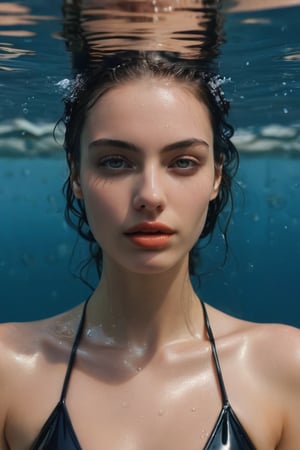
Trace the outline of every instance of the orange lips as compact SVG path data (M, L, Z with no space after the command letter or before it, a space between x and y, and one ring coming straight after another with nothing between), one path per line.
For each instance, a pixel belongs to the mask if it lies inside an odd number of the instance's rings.
M149 249L156 249L165 247L169 242L171 235L169 234L153 234L138 233L134 234L128 235L128 237L131 241L132 242L140 247L146 248Z
M158 249L163 248L168 245L172 235L174 234L174 230L162 223L156 222L143 222L132 227L127 230L125 234L130 240L134 244L142 248L149 249Z

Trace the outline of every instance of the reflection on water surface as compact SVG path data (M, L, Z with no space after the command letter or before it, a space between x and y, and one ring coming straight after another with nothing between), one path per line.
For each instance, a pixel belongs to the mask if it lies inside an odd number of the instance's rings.
M87 1L79 8L73 4L66 4L64 8L64 36L67 40L68 46L74 53L85 51L88 55L90 60L95 61L105 54L110 54L122 50L133 50L144 51L151 50L173 52L184 58L192 59L203 58L210 59L214 57L222 40L221 14L217 5L205 6L205 2L185 1L141 1L103 1L100 8L95 1Z

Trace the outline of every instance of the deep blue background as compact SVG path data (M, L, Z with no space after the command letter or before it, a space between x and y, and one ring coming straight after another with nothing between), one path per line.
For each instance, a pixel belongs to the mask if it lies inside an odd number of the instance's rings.
M220 267L223 255L222 239L217 236L204 253L208 275L202 277L200 293L204 300L234 314L251 320L290 323L300 327L300 158L283 153L279 154L242 155L240 170L237 179L241 188L236 189L236 207L229 236L230 246L228 261L224 267ZM17 320L29 320L54 314L80 302L89 294L89 290L70 274L69 261L77 236L67 228L63 218L63 198L60 191L65 175L65 164L62 158L31 158L25 155L19 159L0 157L0 321ZM223 87L232 102L231 120L236 127L258 133L263 125L279 124L291 127L299 125L300 96L299 21L300 7L238 14L227 14L225 21L227 43L222 46L220 60L220 71L232 80ZM54 123L61 113L61 94L55 86L58 81L70 75L70 55L66 52L64 42L56 38L61 29L61 1L45 2L30 0L31 15L51 17L21 27L37 34L30 38L4 37L0 39L15 48L31 50L33 54L5 60L0 63L14 71L2 71L0 81L0 125L21 116L34 124L38 121ZM76 255L73 266L81 258ZM15 138L23 139L18 132Z
M234 314L251 320L285 322L300 326L299 302L300 296L299 269L300 251L300 204L299 200L300 172L300 159L271 155L263 157L243 156L237 180L240 186L236 191L236 207L229 235L230 249L227 263L222 268L221 263L224 253L222 241L218 235L204 252L205 267L201 269L210 273L202 277L199 293L204 300ZM1 216L0 280L1 290L1 321L16 320L29 320L58 312L82 301L90 291L70 274L69 263L76 236L66 225L63 218L63 199L60 189L65 176L65 162L61 159L2 159L0 165L1 188L0 192ZM74 259L73 268L79 260L84 247L80 246Z

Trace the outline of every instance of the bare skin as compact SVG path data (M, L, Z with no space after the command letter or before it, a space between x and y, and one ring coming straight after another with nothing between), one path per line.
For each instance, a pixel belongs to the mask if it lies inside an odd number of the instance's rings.
M104 269L101 281L89 301L84 329L67 395L67 407L80 444L86 450L105 448L112 450L198 450L204 446L221 410L221 398L212 360L210 345L205 332L201 306L190 283L188 273L188 252L201 232L209 201L217 195L222 171L213 160L213 137L207 109L187 88L166 81L145 79L110 90L90 109L82 135L80 172L72 175L74 194L85 201L91 227L104 252ZM298 330L283 325L259 325L239 320L208 307L229 399L238 417L258 450L291 450L300 448L299 420L300 416L300 335ZM28 450L59 399L68 360L83 306L78 307L59 316L32 323L1 325L0 330L0 407L1 450ZM168 225L175 232L163 247L151 249L135 244L124 232L134 225L145 221L158 222Z
M209 342L203 335L197 339L189 337L166 343L158 348L144 351L142 361L137 356L133 357L126 346L109 348L104 342L94 342L85 335L80 345L67 397L67 406L75 430L82 448L94 450L96 445L114 450L125 449L198 449L203 447L220 411L221 403L216 377L212 366ZM209 313L215 335L225 381L231 403L257 449L273 449L288 450L299 447L299 432L297 426L299 418L299 332L288 327L269 325L255 325L236 320L210 308ZM57 323L69 323L68 328L74 335L78 319L78 308L61 316L41 322L18 325L6 325L1 327L1 449L28 450L59 398L73 336L66 336L64 331L58 332ZM124 364L125 360L130 361L130 367Z

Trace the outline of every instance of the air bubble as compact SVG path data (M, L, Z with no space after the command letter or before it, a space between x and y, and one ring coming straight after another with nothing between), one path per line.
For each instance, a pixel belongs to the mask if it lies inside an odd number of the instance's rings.
M254 264L252 263L248 263L248 272L253 272L254 268Z

